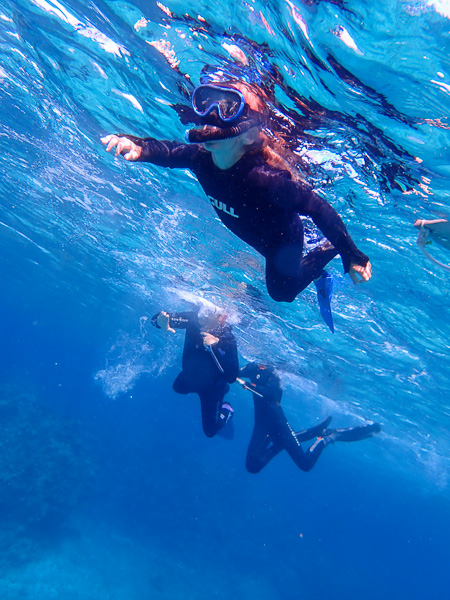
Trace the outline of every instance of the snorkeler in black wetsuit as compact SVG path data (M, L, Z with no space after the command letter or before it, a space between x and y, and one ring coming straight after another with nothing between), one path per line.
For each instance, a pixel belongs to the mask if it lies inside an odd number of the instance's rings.
M225 322L225 316L217 313L203 315L197 312L167 313L163 311L154 316L151 321L155 327L174 333L176 328L186 330L182 359L182 370L173 383L173 388L176 393L182 394L197 393L200 398L203 430L208 437L213 437L231 420L234 411L228 402L224 402L224 398L229 389L229 384L234 382L239 372L239 366L236 341L232 332L231 326Z
M250 379L251 383L247 384L240 378L236 380L253 393L255 420L254 429L248 449L246 463L247 470L252 473L257 473L273 458L280 452L285 449L298 467L305 472L312 469L324 448L331 443L338 441L359 441L379 432L381 428L379 424L371 422L367 425L345 429L328 429L331 417L314 427L296 433L288 423L281 405L282 391L279 378L273 368L256 363L250 363L241 369L239 377ZM310 440L317 438L315 442L305 451L301 448L301 442Z
M193 93L193 107L204 127L189 131L189 144L123 135L110 135L101 139L109 151L116 147L116 156L121 153L126 160L148 162L164 167L190 169L196 176L224 225L261 254L266 259L266 283L269 294L276 301L292 302L312 281L316 282L322 315L333 332L330 303L331 293L331 278L321 280L325 267L331 259L340 254L345 272L350 274L354 282L367 281L371 276L371 267L368 257L357 248L337 212L303 180L301 174L273 145L269 137L263 131L268 107L252 87L236 81L230 83L214 83L199 86ZM309 216L328 240L303 257L303 227L300 215Z

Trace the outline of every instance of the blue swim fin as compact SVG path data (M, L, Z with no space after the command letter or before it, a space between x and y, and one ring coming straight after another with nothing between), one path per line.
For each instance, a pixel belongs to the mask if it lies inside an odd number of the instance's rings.
M321 276L321 277L314 281L316 288L320 311L320 314L332 333L334 333L334 327L331 309L331 300L333 288L333 280L332 275L324 271Z

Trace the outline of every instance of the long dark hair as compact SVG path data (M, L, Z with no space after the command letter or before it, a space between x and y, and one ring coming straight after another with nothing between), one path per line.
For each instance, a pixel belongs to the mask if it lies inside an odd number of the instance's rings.
M262 114L265 125L260 134L263 145L262 149L267 163L275 168L288 171L291 175L292 179L304 181L304 170L306 170L306 166L302 160L289 149L289 145L284 141L279 121L270 107L272 104L268 95L263 89L255 85L237 80L235 81L227 81L226 84L239 90L244 96L246 101L250 108Z

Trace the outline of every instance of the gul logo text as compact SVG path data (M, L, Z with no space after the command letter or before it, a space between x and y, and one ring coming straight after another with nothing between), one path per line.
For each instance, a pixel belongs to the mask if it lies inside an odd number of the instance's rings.
M222 202L212 198L210 198L211 205L218 210L222 211L227 214L235 218L239 218L239 215L235 214L234 209L233 207L228 208L226 204Z

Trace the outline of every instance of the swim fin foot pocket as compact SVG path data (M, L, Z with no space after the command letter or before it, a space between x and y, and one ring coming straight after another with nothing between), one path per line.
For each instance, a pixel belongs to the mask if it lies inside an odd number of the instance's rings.
M331 444L337 441L342 442L352 442L362 440L381 432L381 425L375 422L370 422L365 425L351 428L341 429L328 429L324 432L324 436Z

